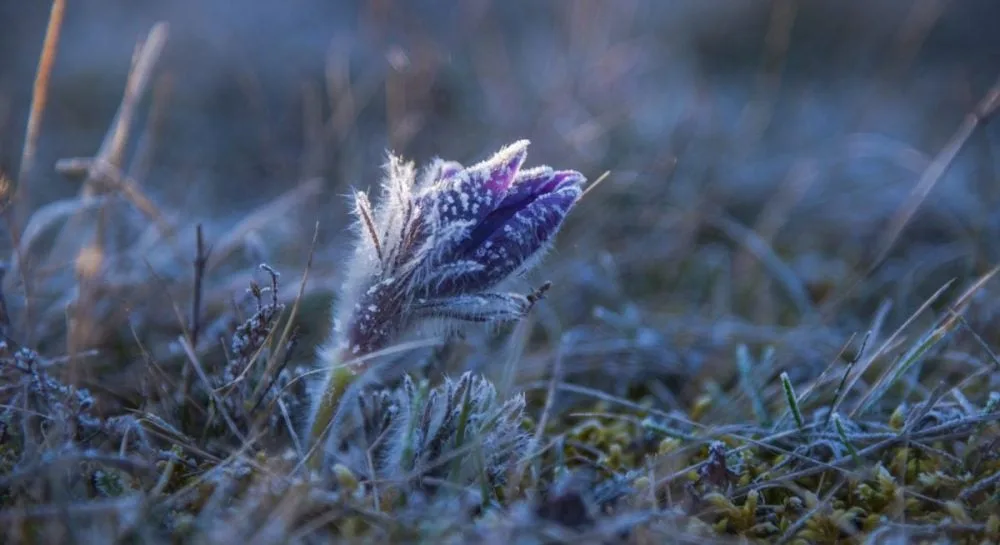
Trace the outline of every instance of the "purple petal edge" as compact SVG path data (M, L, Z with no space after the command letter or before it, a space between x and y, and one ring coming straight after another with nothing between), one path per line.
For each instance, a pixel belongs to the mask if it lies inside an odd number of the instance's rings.
M468 277L465 281L477 289L487 289L507 277L538 251L557 233L568 213L583 192L578 185L566 185L556 191L542 195L512 215L507 221L500 224L484 239L477 245L468 249L465 258L470 258L483 264L484 270Z

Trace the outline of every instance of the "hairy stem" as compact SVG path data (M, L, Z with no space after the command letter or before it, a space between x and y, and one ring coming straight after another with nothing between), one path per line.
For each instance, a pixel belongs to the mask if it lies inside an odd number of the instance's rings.
M356 371L349 367L337 366L331 368L326 380L319 402L314 406L308 442L311 453L307 463L312 468L317 469L323 457L318 453L322 450L320 446L337 412L345 392L357 376Z

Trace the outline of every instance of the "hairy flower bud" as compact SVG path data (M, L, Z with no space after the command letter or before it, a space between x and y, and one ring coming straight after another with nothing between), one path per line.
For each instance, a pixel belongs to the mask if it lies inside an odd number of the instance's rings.
M438 318L478 322L514 320L524 315L534 302L530 296L490 291L508 279L531 266L553 238L567 214L580 196L585 178L576 171L556 171L546 167L520 170L527 156L528 141L521 140L501 150L487 160L466 168L452 161L435 160L418 179L413 166L390 155L378 208L373 210L365 193L356 194L355 205L361 239L344 290L331 349L351 358L380 350L420 318Z
M387 347L407 331L427 320L437 323L513 321L524 316L548 287L547 283L529 295L497 291L502 283L532 267L550 244L571 208L582 195L583 174L568 170L557 171L545 166L522 170L527 154L528 140L522 140L505 147L486 160L468 167L452 161L435 160L419 174L413 165L389 154L378 203L374 208L364 192L355 193L354 206L358 239L337 304L334 330L322 357L330 371L314 402L310 436L316 441L330 424L351 377L365 368L365 358Z

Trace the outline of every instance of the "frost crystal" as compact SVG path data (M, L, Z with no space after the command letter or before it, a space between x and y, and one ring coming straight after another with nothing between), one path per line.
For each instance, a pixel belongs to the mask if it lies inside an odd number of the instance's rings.
M419 174L412 165L390 154L377 208L373 208L366 194L358 192L353 200L360 238L345 284L332 349L340 354L365 355L384 347L419 318L434 318L480 322L516 320L526 313L544 289L528 295L492 291L506 280L527 270L549 245L572 206L579 200L585 178L580 172L539 167L522 170L529 142L524 139L504 148L483 162L467 167L453 161L435 160Z

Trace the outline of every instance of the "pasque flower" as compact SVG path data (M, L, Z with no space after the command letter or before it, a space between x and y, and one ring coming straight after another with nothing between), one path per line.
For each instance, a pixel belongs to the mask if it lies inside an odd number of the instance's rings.
M503 283L532 267L550 244L572 206L580 199L585 178L580 172L542 167L523 169L529 141L522 140L505 147L483 162L467 167L452 161L436 160L419 173L412 164L390 154L377 207L373 208L366 193L356 192L354 199L356 245L335 312L335 327L323 357L331 371L314 404L312 437L316 440L328 425L338 399L352 376L364 369L364 357L387 347L402 334L424 323L497 322L517 320L526 314L547 286L527 295L498 291Z

